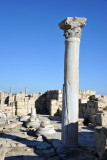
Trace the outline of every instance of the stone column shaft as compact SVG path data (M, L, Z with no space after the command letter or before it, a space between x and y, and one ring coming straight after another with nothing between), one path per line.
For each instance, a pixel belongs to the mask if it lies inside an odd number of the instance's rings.
M36 108L31 107L31 116L35 116L36 118Z
M10 94L12 94L12 87L10 87Z
M63 94L63 98L62 117L62 143L65 145L70 146L74 146L78 145L78 111L79 105L78 101L79 89L79 49L80 41L81 29L85 24L86 19L85 18L69 17L62 21L63 22L59 23L59 27L64 30L64 34L66 39L65 42L65 49L64 68L64 77Z
M27 86L25 89L25 95L27 95Z

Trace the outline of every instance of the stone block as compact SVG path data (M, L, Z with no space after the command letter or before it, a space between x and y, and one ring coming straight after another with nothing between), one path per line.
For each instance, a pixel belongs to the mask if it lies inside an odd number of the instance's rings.
M16 103L17 107L18 105L22 106L21 105L23 106L24 105L24 101L17 101Z
M50 105L53 105L57 103L57 100L50 100Z
M27 109L17 109L17 115L27 115Z
M100 159L107 159L107 127L96 127L95 130L95 141L97 153Z
M92 118L92 122L94 125L95 127L97 124L96 115L93 115Z
M95 108L91 108L91 115L95 115L97 111Z
M107 113L103 114L105 113L97 113L96 115L97 125L102 126L106 126L107 124Z
M80 99L80 103L87 103L88 99L86 98L82 99Z
M17 109L26 109L28 107L25 105L17 105Z
M62 90L58 90L58 93L61 94L64 92Z
M90 95L96 95L96 91L90 91Z

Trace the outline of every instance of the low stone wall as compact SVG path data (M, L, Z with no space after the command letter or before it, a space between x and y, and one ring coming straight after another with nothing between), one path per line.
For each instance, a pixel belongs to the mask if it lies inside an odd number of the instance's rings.
M94 126L94 127L98 125L105 125L106 123L107 106L107 96L95 95L89 97L89 101L86 102L88 103L82 103L80 102L79 106L80 110L79 115L80 113L80 117L86 118L90 120L90 121Z
M2 92L0 92L0 116L2 116L2 113L6 114L7 117L17 115L21 116L22 115L26 115L31 113L31 107L35 107L35 101L37 100L40 95L38 95L34 93L31 95L27 95L23 92L18 93L13 95L13 94Z
M7 114L7 116L16 115L26 115L31 113L31 107L35 107L36 105L37 113L42 114L49 114L52 116L56 115L61 116L62 112L62 99L63 91L61 90L49 90L43 94L41 93L38 95L34 93L32 95L28 95L23 92L17 93L18 94L13 94L2 92L0 92L0 111ZM87 118L91 121L90 122L94 124L94 126L98 125L97 119L98 115L96 114L100 113L103 113L104 115L103 117L105 117L107 110L107 96L95 95L96 94L95 91L85 90L80 90L79 93L79 117L82 118ZM104 124L104 121L101 123ZM99 116L101 117L103 116Z
M48 91L48 94L51 95L50 97L49 101L49 103L50 101L49 106L47 106L49 109L49 113L52 117L53 116L56 114L60 116L62 115L62 99L63 91L61 90L57 91ZM83 112L81 112L81 107L83 111L83 106L84 108L84 112L86 107L87 101L88 101L90 96L95 94L95 91L85 90L80 90L79 93L79 97L80 101L79 99L81 105L79 105L80 113L79 112L80 117L84 117L83 114ZM55 94L57 95L56 98L53 98L56 96L53 96ZM50 94L54 94L52 95Z
M39 98L36 102L36 106L38 114L39 113L46 114L46 113L51 115L52 116L57 115L61 116L62 112L62 101L63 91L61 90L49 90L39 97ZM80 106L79 104L80 112L80 117L84 117L86 111L87 105L87 101L88 101L90 96L95 95L95 91L85 90L87 91L83 90L80 90L79 92Z

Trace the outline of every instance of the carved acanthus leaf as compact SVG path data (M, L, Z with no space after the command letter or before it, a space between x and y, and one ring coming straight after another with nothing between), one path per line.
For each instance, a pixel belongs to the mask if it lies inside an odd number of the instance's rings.
M87 18L83 18L71 17L67 17L67 18L60 23L59 22L59 26L63 31L64 29L64 36L67 38L72 37L76 37L80 38L82 30L81 30L86 24L85 25L86 19Z

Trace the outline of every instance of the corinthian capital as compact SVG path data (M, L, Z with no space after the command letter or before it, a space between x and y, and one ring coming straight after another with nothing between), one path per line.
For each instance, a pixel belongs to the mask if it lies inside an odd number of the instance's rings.
M66 38L75 37L80 38L82 30L81 30L86 24L85 25L86 19L87 18L83 18L71 17L67 17L66 19L59 23L59 25L60 29L64 30L64 35Z

